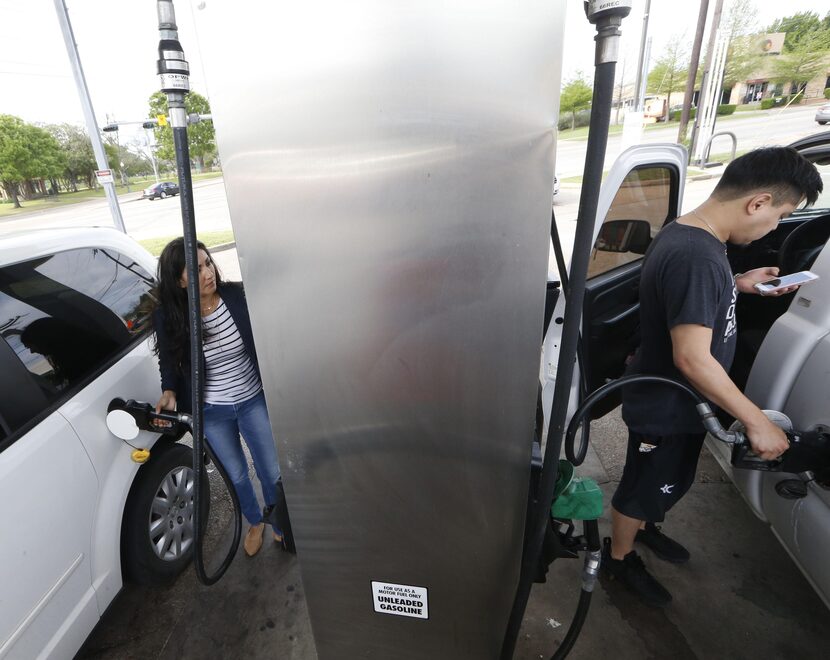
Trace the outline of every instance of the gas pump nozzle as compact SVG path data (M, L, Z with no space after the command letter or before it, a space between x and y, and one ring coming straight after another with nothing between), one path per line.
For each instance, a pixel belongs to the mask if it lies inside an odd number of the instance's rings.
M780 457L771 461L763 460L753 453L751 447L746 443L733 444L731 462L735 468L791 473L814 472L824 471L830 469L830 434L818 431L803 432L799 431L785 432L791 447Z
M114 435L123 439L130 439L136 436L138 429L173 436L177 438L182 436L185 432L190 430L192 420L189 414L172 411L165 411L157 413L150 403L136 401L132 399L126 400L119 398L114 398L109 404L107 410L107 424ZM134 430L124 425L130 422L122 413L125 413L131 417L135 426ZM166 424L155 424L161 420Z
M830 433L816 430L812 431L793 431L791 420L785 415L777 411L764 411L769 419L784 430L790 445L789 449L779 457L773 460L765 460L754 454L742 425L738 422L734 423L727 432L706 403L696 405L705 429L714 437L732 446L730 463L735 467L741 469L795 473L830 470Z

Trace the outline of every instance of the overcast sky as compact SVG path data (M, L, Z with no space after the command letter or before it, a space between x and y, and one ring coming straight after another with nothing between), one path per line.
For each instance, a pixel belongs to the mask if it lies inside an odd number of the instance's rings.
M158 87L155 65L158 34L155 4L152 0L66 0L99 125L107 123L107 117L123 121L141 119L147 115L147 99ZM83 122L83 117L52 0L0 0L0 113L13 114L31 122ZM699 4L693 0L652 0L649 34L653 39L652 56L658 56L670 39L684 39L690 44L694 34ZM593 65L594 31L584 16L582 0L560 0L568 3L563 64L564 80L580 69L590 76ZM221 2L225 0L177 0L175 4L181 40L191 67L191 87L202 94L206 92L193 25L193 6L198 2ZM626 80L634 78L645 0L634 0L632 14L624 21L621 57L618 70L625 66ZM755 0L759 27L764 27L776 18L800 11L813 10L825 3L814 0ZM122 139L128 138L129 131L124 131ZM710 10L717 3L710 0Z

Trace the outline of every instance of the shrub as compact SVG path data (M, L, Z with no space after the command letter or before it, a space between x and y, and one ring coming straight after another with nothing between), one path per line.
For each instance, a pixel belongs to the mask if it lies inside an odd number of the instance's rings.
M775 100L776 99L768 98L762 100L760 106L762 110L767 110L772 108L776 105Z
M680 119L682 110L675 110L670 112L669 121L679 121ZM698 110L694 107L690 109L689 119L694 120L696 116L696 110Z
M722 104L718 106L717 113L719 115L730 115L734 113L737 106L734 104Z
M585 110L581 110L576 113L574 128L584 127L590 125L590 116L591 112L589 108ZM572 116L568 111L567 113L561 113L558 122L558 126L559 130L567 130L571 128Z
M803 98L803 94L800 94L796 96L786 96L782 97L780 105L795 105L800 104Z
M824 91L824 98L830 100L830 87L826 89Z

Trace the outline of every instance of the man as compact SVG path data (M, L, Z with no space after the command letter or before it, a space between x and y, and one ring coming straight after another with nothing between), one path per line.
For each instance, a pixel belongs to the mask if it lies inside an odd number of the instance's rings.
M744 424L753 451L766 460L776 458L788 448L786 436L734 385L727 373L734 355L737 326L734 311L738 293L757 294L753 284L777 276L778 268L768 267L733 276L726 254L726 243L747 244L769 233L803 201L813 204L824 186L815 167L791 148L777 147L754 150L730 163L710 197L701 206L666 226L655 238L645 255L640 284L641 343L627 373L659 374L690 383L703 396ZM631 384L623 393L623 417L630 431L624 474L612 501L612 539L604 539L603 567L651 606L663 607L672 599L668 591L648 572L633 547L635 540L644 543L660 558L678 564L689 560L689 552L655 526L692 485L700 451L705 435L693 402L677 388ZM791 287L776 294L780 296L795 289Z

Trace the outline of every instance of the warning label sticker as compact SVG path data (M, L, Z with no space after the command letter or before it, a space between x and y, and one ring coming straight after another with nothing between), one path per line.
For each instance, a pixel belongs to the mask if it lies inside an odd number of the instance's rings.
M372 581L372 587L374 606L374 610L379 613L428 619L428 594L427 589L423 587L403 585L385 582Z

